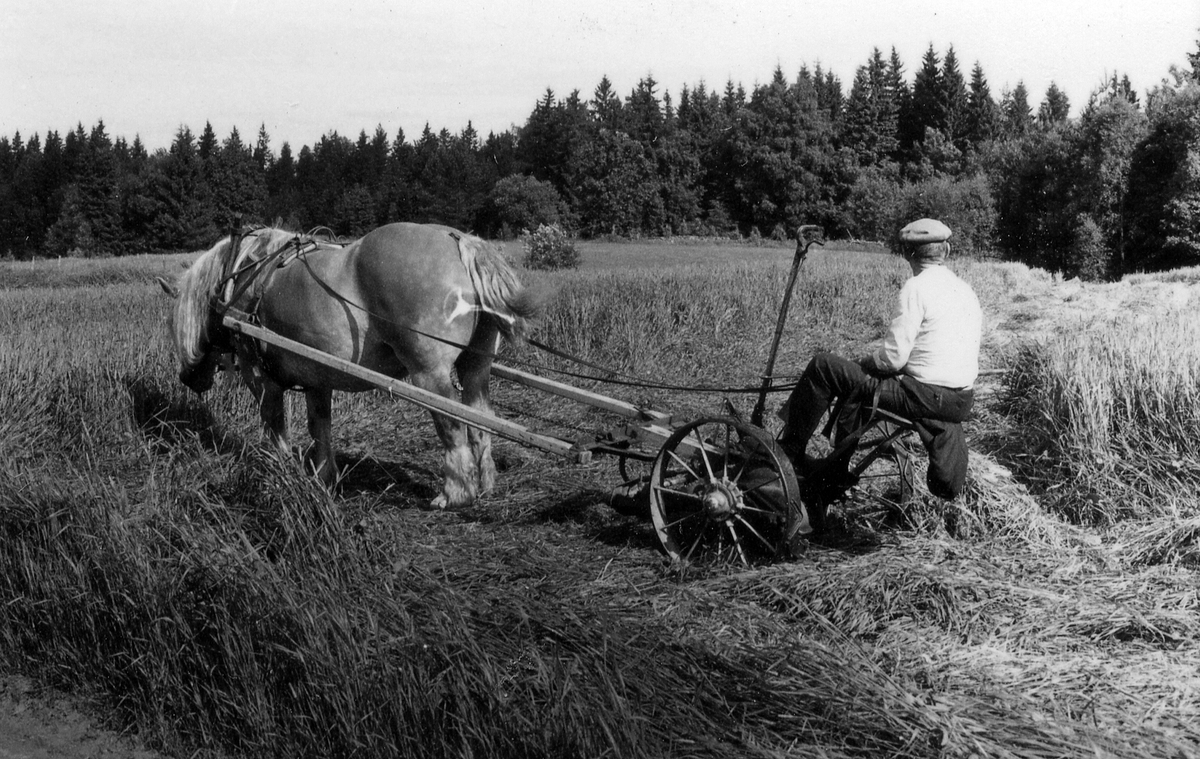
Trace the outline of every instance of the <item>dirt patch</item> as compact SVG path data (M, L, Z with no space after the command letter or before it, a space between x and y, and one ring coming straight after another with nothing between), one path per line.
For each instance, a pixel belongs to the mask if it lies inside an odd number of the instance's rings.
M80 709L77 702L60 694L46 693L39 690L25 677L0 675L0 759L96 759L107 757L126 759L162 759L163 755L144 748L134 739L103 728Z

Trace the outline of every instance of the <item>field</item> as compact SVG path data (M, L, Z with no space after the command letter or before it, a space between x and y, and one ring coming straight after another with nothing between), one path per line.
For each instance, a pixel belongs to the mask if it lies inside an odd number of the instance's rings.
M343 479L333 495L264 451L249 393L224 379L201 400L177 382L164 325L169 302L153 281L192 256L0 265L0 671L83 696L109 721L158 751L187 756L1182 757L1200 755L1200 510L1197 506L1200 354L1197 271L1088 287L1014 264L960 261L953 266L977 288L987 315L983 383L969 433L973 456L967 494L949 505L926 495L904 522L884 524L849 504L837 514L841 538L791 562L749 569L692 567L683 574L665 563L649 522L613 513L606 492L620 480L613 460L574 466L499 440L497 491L463 512L431 511L440 457L427 414L378 394L335 396L334 425ZM537 337L614 370L673 383L753 387L763 367L791 255L789 246L585 244L580 271L524 274L556 293ZM854 355L882 332L906 267L885 253L831 249L814 251L797 284L778 374L797 374L817 348ZM493 388L498 413L542 430L586 438L615 420L499 382ZM721 412L722 395L637 389L569 376L578 385L687 416ZM302 402L291 403L295 445L305 444ZM528 349L508 349L511 358L566 369ZM747 412L752 397L730 396Z

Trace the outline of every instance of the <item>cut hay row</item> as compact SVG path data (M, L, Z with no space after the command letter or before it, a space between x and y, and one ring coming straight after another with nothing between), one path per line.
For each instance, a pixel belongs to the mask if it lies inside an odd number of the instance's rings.
M854 560L819 555L810 563L706 580L692 591L710 596L712 605L727 597L758 608L803 640L861 652L902 686L899 692L927 694L914 705L902 699L889 710L915 709L945 732L950 755L1019 756L1083 755L1092 748L1111 756L1122 756L1134 744L1152 756L1188 755L1200 741L1200 674L1196 642L1200 628L1200 604L1188 577L1151 572L1132 577L1122 572L1098 572L1036 553L1013 556L1010 548L993 547L994 555L966 552L959 542L915 538ZM1086 576L1087 592L1079 594L1077 584Z

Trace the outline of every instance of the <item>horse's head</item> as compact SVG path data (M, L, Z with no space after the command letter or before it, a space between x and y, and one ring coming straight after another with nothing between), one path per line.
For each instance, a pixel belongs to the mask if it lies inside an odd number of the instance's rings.
M198 393L203 393L212 387L218 364L212 348L211 324L212 318L211 296L222 275L222 253L229 240L224 240L202 255L179 276L174 284L159 278L159 284L176 302L168 317L168 325L180 368L179 377L183 384Z
M179 377L182 383L201 394L211 388L219 365L219 351L215 344L222 341L220 320L213 306L213 298L222 283L227 255L232 255L230 237L225 237L210 249L199 256L173 284L160 279L160 284L165 292L175 298L176 304L169 317L169 326L180 367ZM284 230L265 228L249 234L241 241L239 250L255 257L265 255L290 241L295 234Z

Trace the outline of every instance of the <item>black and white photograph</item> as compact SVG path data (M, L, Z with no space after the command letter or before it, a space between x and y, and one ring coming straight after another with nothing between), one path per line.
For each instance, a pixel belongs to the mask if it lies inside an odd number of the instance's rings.
M499 0L3 0L0 4L0 759L1189 759L1200 756L1200 8L1194 0L761 0Z

